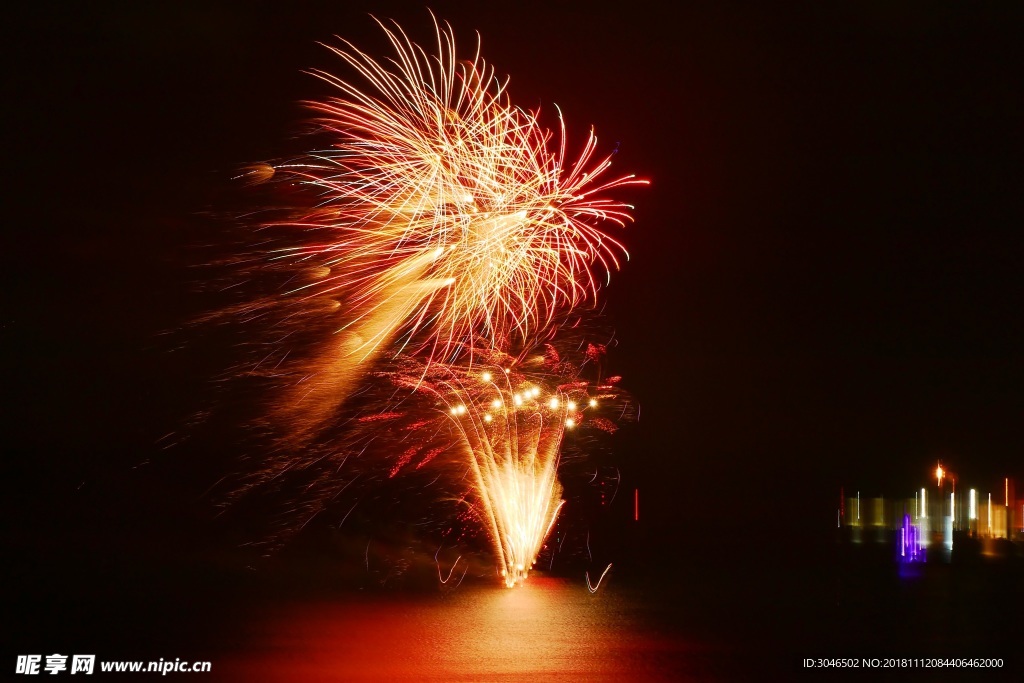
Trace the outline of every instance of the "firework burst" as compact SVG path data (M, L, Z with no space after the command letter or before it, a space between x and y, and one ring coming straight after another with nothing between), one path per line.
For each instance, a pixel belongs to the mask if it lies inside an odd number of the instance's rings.
M403 491L400 497L427 500L438 517L420 520L424 533L453 542L475 538L481 530L489 540L506 584L515 585L526 577L561 507L560 469L566 457L566 436L571 434L570 459L597 447L600 433L613 433L621 422L635 419L635 408L629 396L617 388L617 377L600 379L604 346L577 342L560 352L552 345L514 356L485 347L472 352L479 361L473 366L432 363L405 355L388 359L362 381L357 396L313 442L299 450L276 448L253 462L259 465L233 478L223 502L232 506L248 500L251 505L268 496L281 505L272 533L261 544L269 554L279 548L315 518L346 518L356 498L363 501L358 510L373 509L378 491Z
M625 226L631 206L607 197L605 192L619 186L646 183L631 176L607 177L611 157L596 158L597 139L591 132L577 158L568 159L564 125L557 134L542 126L536 113L511 105L505 85L476 52L472 60L459 60L450 27L437 26L433 55L411 42L401 29L382 25L394 50L394 58L380 63L351 45L329 48L355 72L353 82L319 70L312 72L340 92L326 101L309 103L332 144L327 149L275 166L278 176L315 193L316 208L276 225L303 236L303 243L278 249L270 257L320 269L319 278L292 291L300 300L342 299L348 316L338 327L348 334L347 356L360 365L393 340L412 354L426 353L434 360L452 362L471 339L481 334L496 345L529 341L557 322L559 314L597 295L595 269L606 278L626 254L620 242L602 230L604 225Z
M587 345L582 364L564 358L549 344L542 353L526 354L518 360L485 348L477 352L478 362L473 368L435 364L422 368L413 363L390 375L392 382L434 398L436 410L443 410L455 430L446 438L471 471L472 495L477 515L490 534L506 586L513 587L526 579L562 507L558 470L564 433L583 427L613 432L617 425L600 413L617 408L619 417L627 416L629 399L610 384L593 384L580 378L582 367L591 362L598 364L605 351L601 346ZM391 472L392 476L411 462L416 453L406 452ZM427 455L416 465L417 469L437 455L437 448L423 448Z
M460 435L460 444L472 470L476 496L502 565L501 572L507 586L514 586L526 578L562 504L557 472L564 429L575 426L575 404L561 391L545 391L538 385L521 384L517 389L510 381L494 382L490 371L484 371L481 380L483 387L472 389L457 387L451 393L455 403L448 409Z

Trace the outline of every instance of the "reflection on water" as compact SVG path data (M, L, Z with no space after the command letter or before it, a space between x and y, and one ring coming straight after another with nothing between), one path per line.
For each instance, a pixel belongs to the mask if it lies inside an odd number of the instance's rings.
M468 588L446 598L401 600L378 598L290 604L254 618L240 648L217 659L218 679L273 681L423 680L456 681L632 680L636 681L711 680L701 673L702 647L641 623L635 602L606 587L591 595L583 583L532 576L525 586L515 589Z

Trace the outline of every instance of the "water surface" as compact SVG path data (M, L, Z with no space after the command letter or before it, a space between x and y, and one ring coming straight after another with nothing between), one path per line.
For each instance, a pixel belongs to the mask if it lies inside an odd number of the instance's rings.
M714 648L644 622L643 608L634 597L607 585L591 595L584 583L534 575L524 586L514 589L474 587L446 596L394 599L383 596L325 601L296 601L253 616L241 647L220 657L216 665L218 676L229 680L292 681L552 681L556 680L625 681L715 680L708 664Z

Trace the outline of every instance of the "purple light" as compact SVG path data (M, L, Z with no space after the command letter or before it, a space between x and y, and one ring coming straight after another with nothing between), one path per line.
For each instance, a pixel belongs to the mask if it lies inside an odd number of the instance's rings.
M903 524L900 529L899 542L899 561L903 563L924 562L926 558L924 548L922 547L921 540L918 528L912 523L910 514L904 514L903 519Z

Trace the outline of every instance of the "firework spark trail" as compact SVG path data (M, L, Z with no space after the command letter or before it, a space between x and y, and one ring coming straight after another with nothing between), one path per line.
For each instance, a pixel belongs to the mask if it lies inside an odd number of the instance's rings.
M554 524L563 503L557 474L564 431L576 428L598 404L591 396L589 383L578 380L578 375L563 376L561 384L544 382L543 375L527 376L511 370L506 363L492 365L482 362L472 369L434 365L424 370L432 383L422 387L442 400L449 418L456 427L459 445L472 473L478 515L489 530L505 583L511 588L525 580ZM550 348L545 355L526 360L524 365L540 364L550 372L555 370L579 372ZM494 360L497 354L481 351L478 356ZM605 429L604 425L593 418L596 428ZM417 381L414 375L406 375L406 381Z
M423 292L442 285L421 279L423 272L436 253L426 253L404 263L401 275L391 273L394 277L385 297L372 315L357 319L349 326L336 334L327 342L325 350L313 358L314 366L304 380L289 388L279 405L273 422L289 426L281 444L286 447L297 448L305 446L331 417L337 414L339 407L361 382L368 368L372 366L382 346L390 342L394 331L417 303Z
M382 64L346 42L344 48L331 48L355 73L363 88L323 71L312 72L339 91L341 96L308 104L320 114L319 127L333 139L331 148L276 166L276 174L315 192L317 208L295 219L276 224L312 237L307 243L277 249L272 257L319 267L324 276L291 292L301 299L343 297L351 316L345 328L364 325L374 333L361 336L359 350L368 358L395 339L410 353L425 353L433 360L452 362L467 341L481 334L500 346L514 339L527 342L558 322L558 314L596 296L598 285L591 268L596 265L608 275L626 253L621 244L600 229L602 222L625 226L632 206L601 195L618 186L647 183L630 176L602 180L610 165L610 157L594 160L598 140L591 132L578 158L568 161L564 125L557 136L539 123L538 114L511 106L503 83L477 53L471 61L457 59L451 28L436 25L436 54L428 54L401 31L382 25L396 55Z
M550 410L545 411L539 401L541 392L537 386L513 393L511 386L501 389L494 383L480 397L477 392L455 391L453 398L462 400L449 409L461 435L461 443L474 475L475 491L502 565L501 573L507 586L513 586L525 579L562 506L561 487L557 478L560 446L567 421L572 424L563 401L553 398Z

